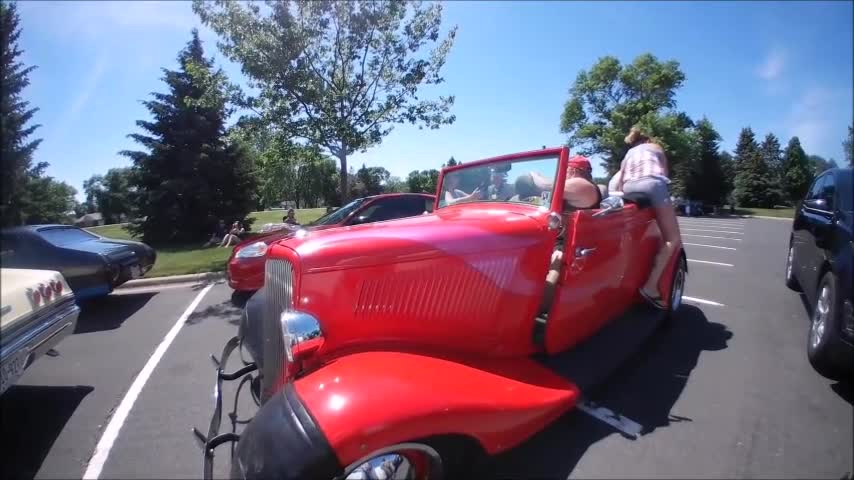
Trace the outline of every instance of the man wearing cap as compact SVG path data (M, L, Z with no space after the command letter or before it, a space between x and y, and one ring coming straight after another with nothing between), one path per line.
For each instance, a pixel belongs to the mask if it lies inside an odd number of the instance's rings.
M602 200L601 192L598 186L593 183L592 178L592 168L588 159L582 156L575 156L569 159L566 179L564 187L564 198L565 204L572 208L576 209L597 208ZM536 185L542 189L552 189L551 181L540 174L532 172L532 176Z

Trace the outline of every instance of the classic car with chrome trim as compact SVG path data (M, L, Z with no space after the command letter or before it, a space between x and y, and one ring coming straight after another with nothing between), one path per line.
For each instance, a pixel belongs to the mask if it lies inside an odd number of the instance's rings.
M37 358L54 348L60 341L74 331L80 309L75 303L74 295L62 275L57 271L3 268L0 271L2 311L0 319L0 395L7 390Z
M58 270L62 274L79 300L106 295L115 288L129 280L141 277L152 268L156 260L156 252L152 247L140 242L107 238L76 227L65 225L32 225L4 229L0 234L0 263L4 267Z
M215 447L233 441L232 477L296 479L323 478L462 478L476 457L488 458L518 445L573 408L587 409L583 394L614 372L620 363L680 307L687 271L684 251L676 248L658 285L665 306L658 310L639 295L662 239L647 198L616 193L594 209L570 209L562 197L570 150L560 147L497 157L446 168L440 173L436 208L432 213L394 221L304 233L270 245L266 263L264 288L249 299L237 335L228 342L216 364L215 409L207 434L194 430L204 450L204 476L211 479ZM231 431L221 433L222 382L238 379L260 406L255 416L239 433L233 421ZM227 374L226 362L236 349L245 365Z
M419 215L433 210L434 196L418 193L395 193L357 198L346 205L323 216L314 221L303 226L290 226L247 239L236 245L227 263L227 275L229 286L239 292L255 292L263 286L265 255L269 246L273 243L293 236L300 230L314 231L346 226L372 223Z

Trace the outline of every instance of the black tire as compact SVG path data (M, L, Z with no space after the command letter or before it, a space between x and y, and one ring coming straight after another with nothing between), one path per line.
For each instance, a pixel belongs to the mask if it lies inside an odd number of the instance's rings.
M827 271L821 279L815 298L807 343L807 356L814 369L824 377L834 380L842 380L852 373L850 348L839 337L841 331L840 327L842 299L838 289L838 282L833 272Z
M794 291L799 292L803 291L794 273L794 250L792 241L790 239L789 247L787 253L787 258L786 267L784 272L785 278L785 283L788 288Z
M683 303L682 298L684 294L684 288L687 275L687 264L685 258L684 253L680 253L680 257L677 269L676 275L670 289L668 303L668 307L665 313L665 324L670 323L674 315L674 313L678 311Z

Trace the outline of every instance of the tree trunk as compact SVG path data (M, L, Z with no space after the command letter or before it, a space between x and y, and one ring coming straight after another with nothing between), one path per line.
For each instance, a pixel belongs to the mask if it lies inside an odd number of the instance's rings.
M341 206L345 205L349 200L348 179L346 145L342 141L341 147L337 155L339 160L341 169L339 177L340 179Z

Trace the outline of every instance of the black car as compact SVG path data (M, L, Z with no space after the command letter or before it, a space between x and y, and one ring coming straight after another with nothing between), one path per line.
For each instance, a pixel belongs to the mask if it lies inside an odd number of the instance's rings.
M786 285L795 291L802 291L811 306L812 317L807 349L808 357L814 368L823 375L832 379L852 378L854 371L854 274L854 237L852 231L854 193L852 189L852 168L841 169L837 168L826 171L816 178L797 210L790 239L786 271Z
M145 243L105 238L76 227L64 225L32 225L4 229L0 235L0 263L4 267L55 270L62 273L78 300L105 295L128 280L141 277L152 268L156 259L156 252Z

